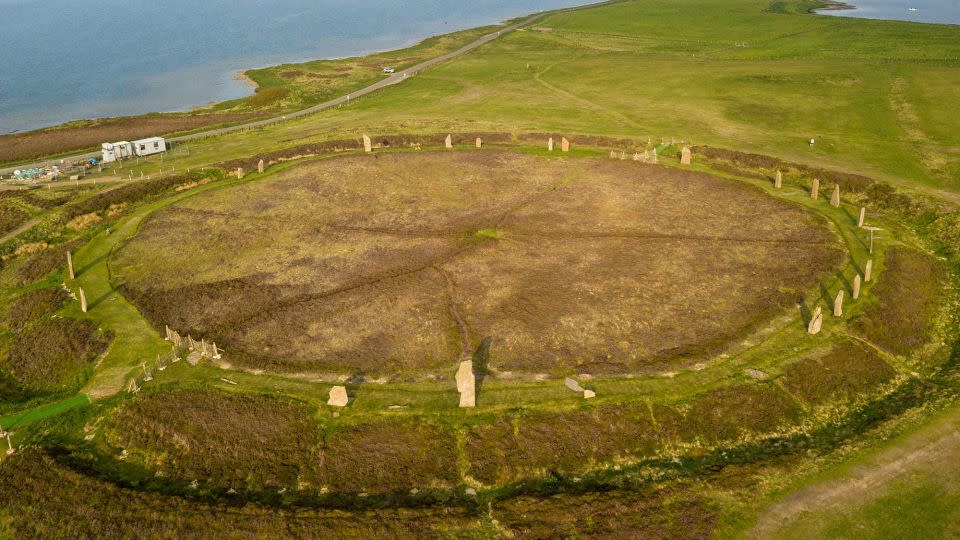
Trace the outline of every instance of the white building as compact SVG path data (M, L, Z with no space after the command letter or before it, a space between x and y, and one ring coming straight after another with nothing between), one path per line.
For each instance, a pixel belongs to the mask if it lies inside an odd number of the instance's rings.
M141 157L158 153L165 152L166 148L165 139L161 137L151 137L149 138L133 141L134 150L136 154Z
M103 162L107 163L132 157L135 155L133 144L127 141L119 141L121 142L107 143L102 143L102 154Z

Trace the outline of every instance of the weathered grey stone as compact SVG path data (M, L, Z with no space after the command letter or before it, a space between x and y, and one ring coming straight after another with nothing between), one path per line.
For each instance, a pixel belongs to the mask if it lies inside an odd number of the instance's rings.
M615 150L611 150L610 153L610 158L612 159L616 159L617 157L617 153Z
M331 406L342 407L346 407L350 401L345 386L335 386L331 388L327 404Z
M445 138L444 145L445 143L445 148L449 149L453 148L452 137L449 133Z
M832 194L830 204L834 207L840 207L840 188L838 184L837 184Z
M690 165L692 162L692 153L688 147L683 147L681 151L681 159L680 161L681 165Z
M770 376L766 372L751 368L743 370L747 375L753 379L762 380L767 378Z
M656 148L653 148L652 153L652 159L651 163L656 164L658 163L658 156Z
M457 389L460 394L459 407L464 408L475 407L476 379L473 370L473 362L470 360L465 360L460 363L456 376Z
M260 159L257 167L258 173L263 173L265 169L265 164L263 159Z
M636 161L641 161L641 160L645 161L645 160L642 155L638 152L635 152L633 156L633 160Z
M191 366L195 366L199 363L203 356L197 351L192 351L187 357L187 361Z
M553 137L550 137L548 140L547 148L551 153L554 149L554 141Z
M627 156L625 152L623 151L621 151L619 157L620 160L626 160Z
M577 381L571 378L566 378L564 381L565 386L569 389L573 391L579 393L583 393L584 389Z
M596 397L596 393L594 391L590 390L584 390L583 393L583 397L586 399L591 399Z
M243 178L244 174L244 170L242 167L238 167L236 170L235 174L238 179Z
M858 220L858 227L864 227L866 209L865 207L861 207Z
M211 357L215 359L220 359L221 357L220 351L217 347L215 343L216 342L212 342L211 341L210 346Z
M872 277L872 272L873 260L871 259L866 262L864 273L864 282L870 282Z
M475 145L477 149L481 149L482 147L482 139L479 137L477 137L476 140Z
M131 379L128 384L127 388L127 392L130 393L135 393L139 391L139 388L135 379Z
M836 317L841 317L843 313L844 290L840 290L837 295L835 299L833 314Z
M818 199L820 183L819 179L814 179L812 183L810 194L811 199Z
M565 137L564 137L562 138L561 139L561 151L564 152L569 152L570 150L570 144L569 140Z
M71 251L67 251L66 255L69 273L69 277L71 280L75 279L74 269Z
M808 333L812 335L818 334L821 329L822 321L822 308L818 306L812 315L812 316L808 325Z
M853 289L853 299L855 300L859 298L862 284L861 277L858 273L854 280Z
M369 136L365 134L362 136L363 142L363 148L365 153L369 153L372 152L372 142Z
M781 171L777 169L775 177L775 188L779 189L782 188L783 176Z
M82 288L78 287L79 294L79 298L82 312L86 313L88 310L87 302L85 294Z

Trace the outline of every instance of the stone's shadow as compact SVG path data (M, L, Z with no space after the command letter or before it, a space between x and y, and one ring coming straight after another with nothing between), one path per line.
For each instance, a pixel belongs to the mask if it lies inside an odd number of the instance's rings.
M842 271L838 271L836 275L837 279L841 282L843 287L847 294L851 294L852 296L853 288L851 282L843 275ZM860 270L855 263L854 265L859 274Z
M799 307L802 321L805 327L809 324L812 318L812 313L811 309L807 306L807 300L805 297L801 297L798 302Z
M475 377L476 397L480 398L480 391L485 378L488 372L489 353L492 341L492 336L487 336L481 342L472 357L473 373Z
M855 226L858 223L859 215L855 215L850 212L849 208L845 207L846 206L841 206L841 208L844 213L851 221Z
M115 291L110 290L100 296L96 299L92 301L88 301L88 311L91 310L103 302Z
M362 386L366 381L367 376L365 372L361 371L350 374L350 377L342 384L346 388L348 400L348 406L352 405L359 395L360 395Z
M822 283L819 285L820 299L823 300L828 306L832 306L834 299L831 294L828 288Z
M78 267L74 258L74 271L75 277L78 277L86 271L102 262L107 258L107 254L99 256L81 267ZM64 261L64 265L66 264ZM65 262L65 255L64 260Z

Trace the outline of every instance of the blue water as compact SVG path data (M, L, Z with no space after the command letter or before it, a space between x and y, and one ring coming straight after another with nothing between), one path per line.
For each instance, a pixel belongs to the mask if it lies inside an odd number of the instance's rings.
M897 20L928 23L960 24L960 0L844 0L844 2L856 6L851 10L823 10L817 12L826 15L874 19ZM917 11L909 11L912 6Z
M99 0L0 0L0 133L32 129L76 119L179 110L249 95L251 88L234 76L243 69L322 58L337 58L408 46L428 36L479 26L538 11L585 4L592 0Z

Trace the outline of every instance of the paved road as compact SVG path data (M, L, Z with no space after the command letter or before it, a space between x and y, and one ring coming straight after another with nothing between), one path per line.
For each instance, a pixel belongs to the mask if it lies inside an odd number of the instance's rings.
M222 135L242 130L266 126L301 117L341 105L353 99L402 82L410 76L432 66L464 54L519 28L532 23L545 16L548 13L539 13L484 36L457 50L426 61L398 72L376 83L351 93L305 109L279 116L243 124L200 132L183 136L168 138L167 140L176 143ZM58 158L28 165L24 164L13 167L0 169L0 174L8 174L18 169L59 164L62 159ZM72 161L100 156L100 151L91 153L72 155L64 160Z

